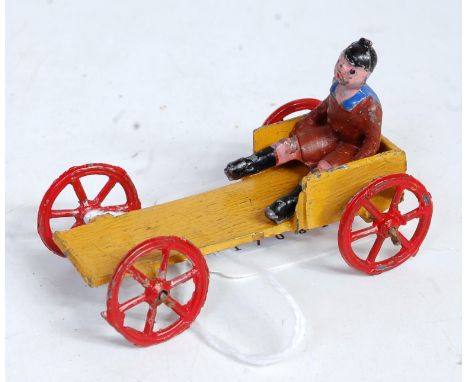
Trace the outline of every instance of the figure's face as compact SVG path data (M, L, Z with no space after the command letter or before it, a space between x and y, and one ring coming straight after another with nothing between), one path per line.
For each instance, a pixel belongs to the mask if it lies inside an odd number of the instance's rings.
M341 54L335 66L334 71L334 76L336 80L338 80L340 84L346 87L353 88L358 88L362 86L366 81L370 74L365 68L355 66L348 61L343 54Z

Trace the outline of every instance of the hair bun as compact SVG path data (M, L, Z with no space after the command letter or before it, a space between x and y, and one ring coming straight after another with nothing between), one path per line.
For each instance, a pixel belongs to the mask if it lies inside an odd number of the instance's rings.
M367 48L371 47L372 45L372 41L369 40L365 38L360 38L359 40L359 44Z
M361 67L371 72L373 71L376 65L377 61L377 55L372 45L373 45L371 41L363 37L349 45L343 52L346 58L349 62L355 66Z

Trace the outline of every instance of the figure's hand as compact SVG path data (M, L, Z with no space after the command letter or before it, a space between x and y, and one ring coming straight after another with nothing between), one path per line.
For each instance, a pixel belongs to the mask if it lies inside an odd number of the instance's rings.
M333 167L332 166L328 161L324 160L320 160L316 167L319 171L324 171L329 169Z

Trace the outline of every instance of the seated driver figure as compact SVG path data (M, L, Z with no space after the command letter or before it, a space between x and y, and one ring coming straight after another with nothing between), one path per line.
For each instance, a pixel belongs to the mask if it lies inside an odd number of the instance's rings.
M280 165L292 160L299 160L308 166L313 171L323 171L348 162L376 154L380 146L382 111L379 99L372 89L365 82L376 67L377 57L371 41L362 38L347 47L340 55L334 69L334 76L328 97L296 124L289 138L280 141L252 155L230 162L224 170L226 175L231 181L257 173L267 168ZM265 215L277 224L290 218L294 213L301 187L300 183L292 192L278 199L265 209Z

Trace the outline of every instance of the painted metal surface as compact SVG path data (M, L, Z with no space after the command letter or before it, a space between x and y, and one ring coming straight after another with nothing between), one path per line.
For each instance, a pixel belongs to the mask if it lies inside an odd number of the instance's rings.
M53 240L53 234L50 223L52 219L56 219L69 217L75 219L75 223L69 228L74 228L84 224L96 216L108 213L112 214L132 211L141 208L141 204L135 187L127 173L120 167L102 163L93 163L80 166L72 167L54 181L45 194L41 202L38 213L37 226L38 233L46 247L56 254L64 258L64 254ZM81 181L84 176L103 175L108 176L108 180L93 200L89 199ZM54 203L58 197L68 185L71 185L77 197L79 204L77 208L63 209L53 209ZM112 206L103 206L102 203L112 190L117 184L121 184L126 196L126 201L124 204Z
M206 263L200 250L188 241L174 236L164 236L150 239L141 243L131 250L118 265L108 289L107 302L107 310L103 317L121 334L130 342L139 346L147 346L163 342L179 334L188 328L198 315L205 302L209 283L209 273ZM127 313L136 306L145 303L149 306L143 330L139 330L126 324L125 319ZM191 269L171 279L166 276L171 252L183 257L192 265ZM143 293L120 303L119 294L125 276L131 277L144 288ZM176 313L178 319L166 327L155 330L158 314L158 308L163 304ZM143 272L137 263L156 251L160 254L159 266L152 275ZM190 299L185 303L179 302L172 292L176 287L189 281L193 280L194 290Z
M345 210L347 204L355 194L366 187L376 179L388 175L406 172L406 154L387 139L382 137L380 152L375 155L358 160L324 171L311 173L305 176L302 183L304 199L302 206L298 204L296 212L297 225L301 228L310 229L340 221ZM384 194L376 202L381 210L390 202L390 196Z
M349 163L345 166L320 173L307 175L308 169L299 162L269 169L235 183L201 194L146 208L116 217L103 216L91 224L78 227L72 230L55 232L54 242L67 254L88 285L95 287L109 282L117 265L130 249L151 237L171 235L187 238L205 254L211 253L286 232L317 228L340 220L347 203L355 194L380 176L406 172L406 158L404 152L386 138L382 137L381 150L377 155ZM303 178L303 191L299 196L295 217L279 225L272 224L263 214L263 208L292 189ZM267 146L281 134L288 134L295 121L288 120L256 129L254 133L254 140L258 146L263 145Z
M338 233L338 242L340 251L344 259L351 267L371 275L379 274L394 268L416 254L428 231L431 220L433 208L431 195L419 181L407 174L393 174L378 179L359 192L350 200L342 217ZM370 248L367 258L363 259L356 254L352 247L353 242L374 234L377 237ZM372 225L362 229L353 231L352 224L361 207L369 212L373 219ZM393 256L382 261L376 261L385 239L391 240L396 245L402 246L400 250ZM400 213L398 206L405 192L412 192L418 201L418 206L405 214ZM392 190L393 196L388 210L382 212L371 199L388 190ZM411 238L406 238L399 228L415 218L419 221L414 233Z
M97 286L110 281L107 300L107 309L102 316L130 342L138 346L147 346L163 342L185 331L196 318L204 304L208 290L209 274L203 255L251 241L280 234L287 231L316 228L337 221L341 218L338 239L341 255L350 266L371 275L390 270L416 254L428 230L432 213L431 196L420 182L406 174L406 154L386 138L382 137L378 154L318 173L308 173L308 168L300 163L269 169L230 185L212 191L116 217L105 216L84 227L85 219L97 212L128 211L141 208L135 188L125 171L117 167L103 164L94 164L71 168L55 181L44 196L38 215L38 231L47 247L59 255L65 252L90 286ZM254 131L254 151L259 150L289 135L301 117L283 121L291 113L316 107L320 100L304 99L291 102L276 110L265 122L272 123ZM263 215L262 207L282 194L301 179L302 183L295 218L278 225L268 222ZM52 210L53 203L62 190L69 184L74 188L81 205L75 210ZM96 175L108 175L109 180L95 199L88 199L80 181L81 176ZM124 205L101 208L101 202L116 183L122 184L128 200ZM360 259L352 249L352 242L375 233L377 238L366 260ZM136 328L126 323L127 312L141 304L148 304L148 309L143 328ZM118 300L125 277L131 277L145 289L142 293L123 301ZM171 293L172 289L192 279L195 287L189 302L181 304ZM179 317L176 321L156 330L155 326L158 309L163 303ZM404 215L398 212L398 204L404 192L412 192L420 202L418 208ZM75 217L76 221L71 230L55 233L53 239L49 220L66 216ZM385 239L391 240L402 248L395 256L380 262L375 260ZM173 264L185 260L192 264L192 269L171 280L167 280L167 268ZM420 220L413 236L409 240L397 229L412 219ZM372 221L371 229L352 232L352 224L356 215ZM160 257L142 260L156 251L160 253ZM171 251L176 252L175 258L169 259ZM397 191L388 194L389 187Z
M89 224L65 231L59 231L54 234L54 241L67 255L88 285L95 287L109 282L117 265L130 249L142 242L153 237L173 235L186 238L200 249L203 254L211 253L293 230L291 219L279 225L272 224L263 214L264 207L294 188L309 170L299 163L295 166L273 168L231 184L202 193L169 202L147 207L116 217L104 216Z

